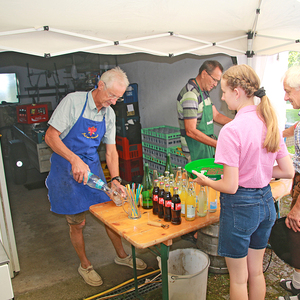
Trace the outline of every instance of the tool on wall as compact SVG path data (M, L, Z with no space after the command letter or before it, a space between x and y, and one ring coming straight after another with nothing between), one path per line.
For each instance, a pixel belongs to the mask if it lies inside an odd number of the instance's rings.
M32 102L35 104L40 102L40 97L48 97L55 96L57 104L60 100L60 99L68 93L68 85L66 84L61 85L59 79L59 78L55 62L54 65L54 71L47 70L39 72L34 73L33 71L29 69L29 65L27 62L27 76L29 80L31 87L25 87L25 89L28 93L28 97L32 98ZM45 86L39 86L39 83L42 76L44 76L45 80ZM34 76L38 76L35 84L33 84L32 77ZM50 85L49 82L52 77L54 84ZM48 92L40 93L40 91L45 91L48 90ZM56 90L53 92L49 92L49 90ZM21 96L26 97L25 94Z

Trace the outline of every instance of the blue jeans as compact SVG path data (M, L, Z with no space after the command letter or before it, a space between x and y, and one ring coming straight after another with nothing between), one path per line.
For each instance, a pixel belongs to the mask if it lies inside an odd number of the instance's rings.
M233 258L241 258L247 256L248 252L248 248L257 249L264 249L267 245L271 230L276 218L276 212L270 186L269 185L263 188L247 188L239 187L235 194L230 194L220 193L220 201L221 205L218 253L221 256Z

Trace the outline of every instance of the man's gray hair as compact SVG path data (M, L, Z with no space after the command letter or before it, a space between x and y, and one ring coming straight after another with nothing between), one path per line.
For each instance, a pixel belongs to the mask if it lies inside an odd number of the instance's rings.
M300 90L300 66L292 66L294 67L290 67L286 72L283 78L283 79L286 83L286 84L292 88L295 88L296 90Z
M129 81L126 74L121 68L117 66L117 67L111 69L103 73L100 79L101 81L105 82L105 83L107 87L111 87L113 82L117 81L122 84L123 83L126 88L128 87L129 83Z

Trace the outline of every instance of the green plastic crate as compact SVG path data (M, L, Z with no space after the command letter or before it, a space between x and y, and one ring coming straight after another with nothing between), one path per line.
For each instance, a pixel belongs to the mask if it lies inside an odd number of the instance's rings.
M145 128L141 130L142 136L142 142L158 146L159 147L165 148L174 147L172 146L180 145L180 137L181 137L179 128L175 127L167 126L159 126L157 127Z

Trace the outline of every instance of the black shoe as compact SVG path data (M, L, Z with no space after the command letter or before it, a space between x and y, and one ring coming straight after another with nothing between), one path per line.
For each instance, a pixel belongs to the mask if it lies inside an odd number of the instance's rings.
M294 288L293 283L292 285L292 280L286 280L282 279L280 282L280 286L286 290L286 291L290 292L294 295L298 295L300 293L300 289L298 289ZM290 288L287 286L287 282L291 282L290 283L291 288Z

